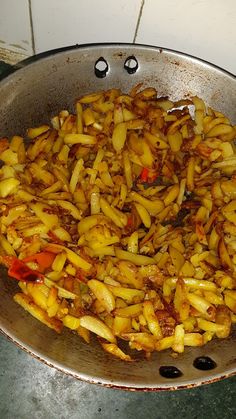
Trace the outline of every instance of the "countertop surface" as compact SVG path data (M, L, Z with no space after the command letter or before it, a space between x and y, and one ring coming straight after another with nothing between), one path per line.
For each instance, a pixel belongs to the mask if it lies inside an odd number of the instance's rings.
M131 392L103 388L95 385L84 383L55 370L34 359L26 353L18 348L4 337L0 335L0 419L68 419L114 419L138 419L142 418L149 419L189 418L194 419L230 419L236 417L236 376L219 382L189 390L181 390L174 392L161 392L153 393Z

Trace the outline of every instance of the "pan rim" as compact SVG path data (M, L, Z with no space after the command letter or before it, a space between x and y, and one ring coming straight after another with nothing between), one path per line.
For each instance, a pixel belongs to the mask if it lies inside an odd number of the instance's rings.
M131 46L135 49L153 50L161 54L165 53L173 55L178 55L181 57L187 58L206 65L228 76L234 80L236 80L236 75L221 67L207 60L200 58L200 57L177 50L169 48L153 45L135 43L109 42L103 43L96 43L74 44L68 46L52 49L42 52L38 53L18 62L5 71L0 77L0 82L7 77L12 74L22 69L27 66L35 63L40 60L43 60L58 54L65 53L66 51L70 52L78 50L98 48L105 48L109 49L111 47L119 48L131 47Z

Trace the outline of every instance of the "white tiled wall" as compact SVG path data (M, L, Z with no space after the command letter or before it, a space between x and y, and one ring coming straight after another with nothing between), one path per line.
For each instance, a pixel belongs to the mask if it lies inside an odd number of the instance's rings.
M135 42L161 46L179 50L202 58L212 62L236 74L236 0L0 0L0 47L29 55L50 49L77 43L110 42Z
M140 43L151 44L178 50L194 55L219 65L235 74L236 72L236 0L145 0L142 16L136 41Z
M59 47L79 43L108 42L132 42L134 35L139 12L141 4L141 0L68 0L31 0L34 32L35 36L35 47L37 52Z
M12 50L12 51L22 53L26 55L32 55L32 49L30 19L29 11L28 0L0 0L0 47Z

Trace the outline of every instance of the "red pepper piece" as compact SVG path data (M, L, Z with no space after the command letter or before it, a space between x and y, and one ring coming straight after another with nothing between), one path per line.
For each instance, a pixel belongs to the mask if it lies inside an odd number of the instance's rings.
M132 218L130 215L127 220L127 225L125 226L130 227L132 224Z
M10 278L11 277L20 281L29 282L33 282L42 283L43 281L43 275L39 272L31 269L22 261L16 258L15 258L12 263L8 270L8 274Z
M47 268L50 268L56 256L54 253L46 251L45 251L32 255L23 259L23 262L33 262L37 263L39 267L38 270L43 273Z
M141 173L140 175L140 179L142 183L152 183L157 179L158 175L157 173L156 173L152 170L147 168L143 168Z
M145 168L143 168L141 174L140 173L140 178L142 182L147 182L148 180L149 173L149 169Z

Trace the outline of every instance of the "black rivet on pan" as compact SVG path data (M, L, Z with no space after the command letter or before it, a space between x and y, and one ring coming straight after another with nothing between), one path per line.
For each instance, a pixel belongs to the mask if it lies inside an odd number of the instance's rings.
M215 369L217 365L216 362L209 357L207 356L201 356L196 358L193 363L193 366L197 369L205 371Z
M134 74L137 70L139 66L138 62L135 56L133 55L128 57L127 57L126 61L125 59L124 67L128 74Z
M109 69L109 67L107 61L102 57L101 57L95 62L94 69L94 70L96 77L101 78L107 77L106 76Z
M182 373L177 367L173 366L162 366L159 368L159 372L162 377L173 379L171 378L177 378L183 375Z

